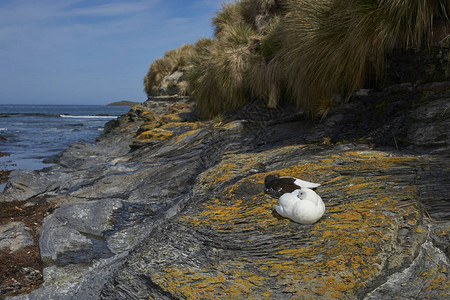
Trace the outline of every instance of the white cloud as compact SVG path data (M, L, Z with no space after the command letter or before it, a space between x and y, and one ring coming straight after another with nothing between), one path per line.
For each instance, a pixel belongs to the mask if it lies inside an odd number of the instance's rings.
M95 16L99 17L106 16L117 16L140 12L149 9L159 2L159 0L155 0L151 1L147 0L145 1L134 2L120 3L112 3L94 6L88 7L68 9L60 14L62 16Z
M7 3L0 4L0 26L13 25L21 25L39 22L53 18L63 10L81 1L80 0L54 1L43 0L39 1L22 0L20 1L10 1Z

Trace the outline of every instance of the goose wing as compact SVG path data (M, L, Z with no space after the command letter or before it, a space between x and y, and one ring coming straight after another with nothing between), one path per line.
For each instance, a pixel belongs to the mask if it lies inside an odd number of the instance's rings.
M320 186L320 184L302 180L297 178L295 178L294 184L295 184L303 188L315 188L319 186Z

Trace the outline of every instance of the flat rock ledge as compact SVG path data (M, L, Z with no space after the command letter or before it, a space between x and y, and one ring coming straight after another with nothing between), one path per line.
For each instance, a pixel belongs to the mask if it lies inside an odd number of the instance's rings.
M279 299L297 297L331 299L360 299L366 297L376 300L379 295L399 296L400 291L408 289L409 293L433 297L447 294L450 290L447 272L449 265L448 256L432 244L428 236L432 225L426 220L416 201L420 191L413 185L416 168L433 163L408 156L389 155L379 151L347 150L335 155L325 151L311 157L306 153L311 150L301 145L256 154L234 155L201 175L190 205L165 225L157 229L130 254L127 261L102 292L104 299L140 298L150 295L157 299L183 298L192 299L224 298ZM296 176L324 184L316 190L324 200L327 209L323 218L315 225L301 225L277 216L273 209L278 201L263 193L264 176L275 172L287 176ZM251 174L263 164L268 172ZM282 158L284 166L280 169L273 163ZM395 285L398 280L405 285ZM411 288L420 282L419 288Z
M448 201L450 161L445 153L448 148L448 115L449 91L426 92L426 100L422 91L397 92L387 89L368 92L351 103L336 107L322 121L312 121L304 118L290 107L271 110L254 103L220 120L202 121L198 119L188 98L160 97L132 107L130 112L107 126L107 132L93 144L76 143L62 153L53 167L39 172L13 172L0 201L27 201L39 196L56 208L44 218L39 241L41 255L44 265L42 286L28 294L6 297L12 299L285 299L295 298L316 299L441 299L450 293L450 205ZM280 217L273 210L278 200L263 193L264 176L275 173L297 177L322 184L317 190L326 205L325 216L314 225L301 225ZM434 128L440 133L430 136Z

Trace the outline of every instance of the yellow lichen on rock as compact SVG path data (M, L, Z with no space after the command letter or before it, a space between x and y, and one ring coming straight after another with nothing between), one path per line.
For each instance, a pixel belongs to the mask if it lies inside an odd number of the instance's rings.
M386 174L381 170L415 162L413 157L397 157L374 151L362 152L348 152L327 157L319 157L314 161L304 162L271 172L249 175L226 187L209 200L204 202L198 214L187 214L178 218L185 226L195 228L196 233L205 231L219 239L226 239L227 234L240 237L233 247L233 253L226 257L218 268L240 264L241 268L253 270L245 278L258 278L257 282L266 286L269 294L275 292L272 288L277 287L278 291L294 297L339 299L344 298L355 299L358 290L363 289L379 276L383 266L388 265L394 268L400 265L405 259L413 257L419 243L423 242L427 234L421 224L422 214L415 205L400 206L401 201L414 199L416 191L410 187L397 186L395 176ZM327 209L323 219L312 225L301 225L280 217L273 210L278 200L263 194L263 184L265 176L272 173L293 176L324 183L317 190L324 200ZM208 298L218 294L247 297L254 286L244 282L241 276L229 277L223 282L219 273L200 278L194 278L197 271L182 275L176 279L189 288L189 292L183 291L178 282L176 288L163 284L164 288L182 297ZM204 175L200 181L202 185L213 186L236 178L240 174L244 174L258 162L268 158L268 153L242 155L232 163L225 159L218 167ZM399 230L414 231L420 238L411 243L401 241ZM154 275L161 279L169 276L178 267L174 266ZM337 199L330 199L326 196L339 189L341 197ZM285 151L296 151L288 146L277 154L281 155ZM214 280L214 292L206 288ZM271 247L262 247L269 242ZM238 270L227 269L232 273ZM386 256L386 250L392 254ZM311 258L323 257L318 260Z
M186 132L198 129L203 124L200 122L191 122L184 119L181 114L188 112L192 104L189 104L181 102L174 102L168 106L165 113L155 113L152 109L141 104L133 106L131 110L133 116L127 122L129 123L128 127L136 129L135 138L135 145L165 141L174 136L184 135ZM140 122L136 122L136 117Z
M184 133L179 135L176 140L176 143L180 143L183 139L189 136L193 136L199 133L200 131L200 129L192 129L194 130L190 130ZM201 141L197 141L198 144Z
M254 288L265 284L265 278L257 275L253 272L245 270L242 265L238 266L222 264L217 267L217 271L212 274L206 270L196 268L188 267L182 269L173 265L168 268L164 268L160 273L155 274L154 281L168 290L176 296L191 299L212 299L215 295L223 293L225 291L228 298L245 297L245 299L260 299L260 296L255 296L252 292Z
M162 141L167 139L173 136L173 135L172 131L162 129L158 128L154 128L156 129L149 130L142 133L136 137L139 141L145 142L150 141Z
M167 123L159 127L159 128L163 129L174 130L179 130L183 132L194 130L199 128L200 127L200 123L198 122L170 122L172 123Z

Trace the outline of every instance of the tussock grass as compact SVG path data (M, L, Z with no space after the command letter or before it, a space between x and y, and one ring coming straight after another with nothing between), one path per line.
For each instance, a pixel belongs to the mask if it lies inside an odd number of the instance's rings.
M281 17L275 16L264 30L263 34L259 41L259 49L253 52L250 61L246 76L247 78L247 85L250 91L251 96L255 98L261 98L266 100L269 107L274 108L277 106L281 99L282 92L286 87L286 79L279 59L276 55L282 46L281 44L280 35Z
M181 46L181 47L174 50L170 50L166 52L164 58L169 61L168 62L171 67L171 72L173 72L184 67L188 66L193 55L195 51L194 46L195 45L190 44L186 44Z
M192 61L193 65L188 74L189 89L193 98L196 102L197 109L202 116L209 118L221 113L225 110L237 108L243 105L247 102L244 76L248 67L248 59L250 55L249 45L250 37L254 34L250 26L243 24L241 26L229 25L222 27L220 34L222 38L198 45L196 45L197 52Z
M278 53L282 60L289 78L288 84L294 95L299 106L313 113L318 109L321 101L327 101L336 94L341 94L348 98L352 92L362 88L367 76L372 73L381 76L386 55L396 47L411 48L419 49L426 45L431 37L433 19L437 13L442 10L442 5L448 0L353 0L324 0L320 1L310 0L287 0L287 13L285 17L282 34L283 49Z
M314 116L318 114L325 116L337 97L349 98L353 92L363 87L369 77L382 78L386 56L395 49L415 49L419 51L430 46L433 35L433 26L438 21L447 25L450 0L243 0L224 3L213 19L216 39L201 39L194 46L188 45L166 52L165 56L152 64L144 81L147 93L151 93L164 77L179 68L187 71L190 94L196 102L198 111L205 117L212 117L228 109L241 107L251 98L265 98L269 107L276 107L280 101L292 100L302 109ZM440 39L440 44L447 38L444 34Z
M153 95L157 90L163 78L178 70L178 69L182 69L190 65L192 57L195 52L194 46L191 44L186 44L175 50L170 50L166 51L164 57L156 59L150 66L147 74L144 78L144 89L148 96Z
M241 3L241 12L247 23L254 24L256 16L261 15L265 15L274 14L278 11L280 7L279 2L282 2L278 0L243 0L239 3Z
M243 17L241 2L224 2L220 11L218 11L212 21L213 25L215 29L215 34L216 38L220 39L222 31L233 26L241 26L245 24L244 15Z
M268 62L262 57L257 55L251 56L249 65L246 76L247 81L246 85L249 89L252 97L266 99L268 107L275 108L280 101L282 92L285 86L284 84L285 80L279 61L275 60Z
M162 58L158 58L151 64L149 70L147 74L144 78L144 85L145 91L148 96L152 95L153 90L157 88L157 87L161 82L164 77L170 74L171 67L168 61Z

